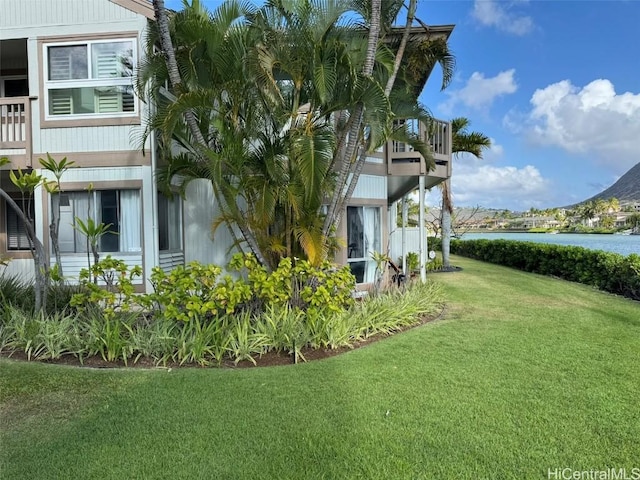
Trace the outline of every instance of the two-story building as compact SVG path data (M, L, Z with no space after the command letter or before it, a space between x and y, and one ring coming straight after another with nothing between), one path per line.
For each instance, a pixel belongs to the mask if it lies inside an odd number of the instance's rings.
M33 169L51 178L39 165L39 158L66 158L76 163L62 177L60 194L52 195L40 187L26 208L32 212L38 236L52 258L49 230L53 209L60 209L59 243L65 276L71 280L89 263L87 238L73 226L76 218L110 224L110 231L99 240L100 255L111 255L144 269L139 288L149 288L147 279L154 265L167 269L191 260L226 264L232 240L222 228L211 239L211 224L217 215L210 186L205 180L190 183L184 201L175 195L171 200L159 194L153 177L158 162L153 135L142 141L149 106L136 95L133 85L136 68L142 56L147 27L153 19L153 7L148 0L0 0L0 157L7 157L11 163L0 170L0 186L23 204L21 197L9 179L9 169ZM345 214L338 234L348 241L336 260L350 264L360 283L371 283L375 266L370 255L372 251L388 251L389 232L395 223L395 203L422 183L428 189L451 175L451 132L447 122L436 122L429 133L417 121L414 127L433 147L437 169L427 172L425 160L405 144L393 141L369 158ZM30 277L34 272L28 240L17 214L0 199L0 257L11 259L5 274ZM454 26L432 27L432 35L449 36Z

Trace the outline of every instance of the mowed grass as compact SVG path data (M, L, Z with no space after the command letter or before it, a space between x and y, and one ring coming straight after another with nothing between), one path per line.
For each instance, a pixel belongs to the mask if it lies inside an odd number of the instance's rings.
M549 469L597 470L640 467L640 304L592 290L584 286L455 257L463 272L432 275L446 287L449 305L443 319L337 357L307 364L255 369L92 370L0 360L0 478L37 479L314 479L319 478L440 479L547 479Z

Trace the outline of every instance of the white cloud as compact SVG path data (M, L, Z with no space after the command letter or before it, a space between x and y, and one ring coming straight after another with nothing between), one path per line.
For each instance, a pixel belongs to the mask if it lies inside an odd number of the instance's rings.
M499 3L494 0L475 0L472 15L481 25L489 27L494 27L499 30L511 34L519 36L525 35L531 32L534 27L534 23L531 17L514 13L508 9L514 5L505 2Z
M510 69L499 73L493 77L486 78L484 74L480 72L474 72L467 81L465 86L457 90L447 91L449 99L439 106L439 109L447 113L451 113L453 107L459 103L472 108L477 109L490 107L494 100L498 97L516 92L518 87L514 77L515 69Z
M454 161L454 170L458 168L457 165L468 167L479 167L483 165L486 165L499 160L504 156L504 147L496 142L495 139L490 137L491 147L483 150L483 158L479 159L470 153L462 152L455 154Z
M455 205L468 206L478 205L495 208L509 208L513 210L525 210L533 206L539 206L549 201L550 188L550 182L542 176L536 167L530 165L520 168L513 166L499 167L487 164L481 165L477 164L469 165L461 163L455 165L452 177L452 191Z
M496 158L502 157L504 153L504 149L502 145L496 143L495 138L490 138L491 146L483 156L487 160L492 160Z
M529 134L536 144L557 146L571 153L586 155L589 161L612 166L617 174L635 165L640 159L637 142L640 137L640 94L629 93L617 94L612 83L606 79L598 79L581 88L575 86L567 79L535 91L530 101L532 108L528 114Z

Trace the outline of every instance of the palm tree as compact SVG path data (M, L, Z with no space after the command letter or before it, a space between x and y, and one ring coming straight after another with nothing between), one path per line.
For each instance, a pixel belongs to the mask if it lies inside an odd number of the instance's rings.
M452 152L456 158L462 153L469 153L482 160L483 150L490 148L491 144L490 138L483 134L478 132L468 132L467 129L471 122L466 117L458 117L451 120L452 136ZM451 216L453 212L453 205L449 178L442 183L442 206L441 213L443 268L450 268L450 247L451 225Z
M331 242L329 238L352 189L345 184L350 177L353 187L359 162L352 162L359 147L376 148L392 134L402 136L407 131L391 129L392 114L402 119L403 112L418 112L415 96L402 103L396 89L388 89L390 76L395 72L392 49L380 40L380 32L387 32L402 6L402 0L365 2L268 1L259 9L230 0L210 14L196 0L168 19L161 0L153 0L159 25L152 27L147 46L148 59L141 67L137 89L150 90L158 108L148 130L160 130L166 145L180 145L181 155L167 155L168 167L161 177L168 181L177 173L184 179L209 178L222 211L220 222L241 227L243 239L264 266L274 265L282 255L302 254L316 262L326 257ZM328 215L320 214L325 195L331 199ZM404 69L398 76L402 85L409 83ZM365 23L355 23L350 12L355 12ZM170 95L160 95L169 79ZM162 53L153 53L158 40L162 45ZM388 97L394 96L395 113Z

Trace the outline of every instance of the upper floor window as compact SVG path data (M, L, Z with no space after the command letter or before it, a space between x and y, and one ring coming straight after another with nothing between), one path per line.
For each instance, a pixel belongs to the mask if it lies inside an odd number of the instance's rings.
M66 118L72 116L94 117L128 115L137 114L137 107L132 84L136 63L135 41L131 39L91 41L71 44L45 44L46 65L45 80L45 92L48 118Z

